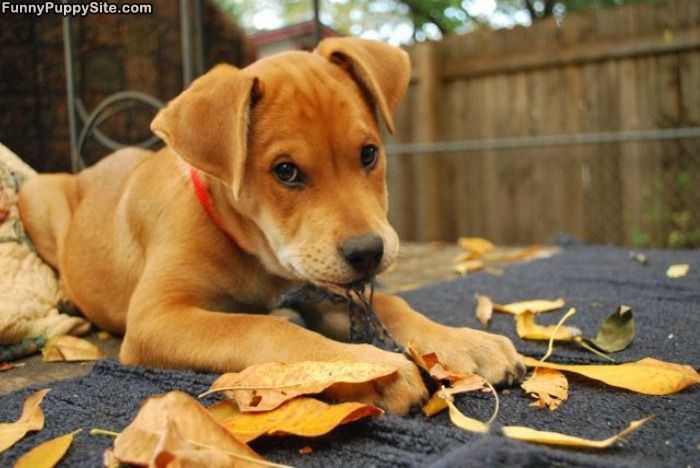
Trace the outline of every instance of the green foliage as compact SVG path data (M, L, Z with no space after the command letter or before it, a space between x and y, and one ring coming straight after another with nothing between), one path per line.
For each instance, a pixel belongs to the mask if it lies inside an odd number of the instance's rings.
M477 0L320 0L322 22L345 34L362 35L384 39L395 38L397 28L409 34L400 34L400 40L438 39L446 35L461 33L484 27L507 27L516 24L527 24L552 16L562 17L567 13L621 5L663 0L494 0L491 8L483 11L484 3ZM243 26L249 30L273 29L282 26L310 19L312 15L312 0L215 0L227 11L234 15Z

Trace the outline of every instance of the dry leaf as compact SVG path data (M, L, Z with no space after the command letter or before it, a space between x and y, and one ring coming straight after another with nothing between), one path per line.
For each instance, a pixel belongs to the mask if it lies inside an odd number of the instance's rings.
M495 245L491 242L485 239L477 237L463 237L458 240L459 245L464 249L479 255L482 255L486 253L495 249Z
M611 386L622 388L648 395L666 395L676 393L692 385L700 383L700 374L689 366L666 362L650 358L646 358L636 362L613 365L565 365L539 361L529 357L524 357L524 363L530 367L542 367L575 373L596 380L603 382Z
M25 436L27 432L41 430L44 426L44 415L40 406L43 399L50 389L44 389L36 392L29 396L24 402L20 418L15 423L0 423L0 454Z
M635 335L635 324L631 308L621 304L616 311L603 321L598 332L596 337L587 341L600 350L611 353L620 351L626 348L632 341Z
M293 435L305 437L317 437L327 434L338 426L369 417L376 417L383 414L382 410L371 405L352 402L330 405L316 399L307 397L299 397L287 402L273 410L268 412L244 413L240 411L234 403L224 400L212 406L209 411L213 418L241 441L248 442L264 435Z
M487 327L491 318L493 311L493 304L490 298L486 296L477 294L476 296L477 304L475 313L476 317L485 329Z
M233 466L256 466L257 464L243 460L237 460L226 453L214 447L196 447L183 437L176 422L169 417L164 431L154 451L154 456L148 468L227 468Z
M174 424L181 435L181 439L198 449L216 450L223 452L235 461L234 466L246 466L256 464L269 464L245 444L237 439L217 423L197 401L183 392L173 391L166 394L148 398L144 403L134 419L115 439L113 451L114 455L121 463L143 465L151 463L163 449L163 444L169 442L166 436L177 438L177 434L172 434Z
M305 361L293 363L267 363L249 367L241 372L224 374L217 379L206 394L214 392L224 392L227 397L235 400L241 410L245 412L268 411L277 407L286 401L304 394L317 394L336 384L355 384L364 383L394 374L397 368L379 364L340 361L324 362Z
M667 277L673 279L682 277L686 276L689 270L689 264L674 264L676 265L671 265L668 269L666 273Z
M535 313L538 313L554 311L561 309L565 304L563 297L555 300L546 300L540 299L517 302L503 305L499 304L493 304L494 310L501 312L509 313L514 315L518 315L527 311Z
M461 275L465 275L465 274L478 271L484 268L484 261L477 259L468 260L457 263L454 268L455 272Z
M542 408L547 408L551 411L556 410L562 402L568 398L568 382L566 376L558 370L540 367L534 370L532 374L526 381L521 384L521 388L537 400L530 405Z
M520 338L532 340L548 340L553 339L557 341L570 341L581 335L581 331L577 327L563 326L559 326L557 330L557 325L542 325L535 323L536 314L529 311L525 311L515 316L517 333Z
M425 405L422 407L422 411L426 417L431 417L443 411L448 408L448 406L445 399L440 396L439 392L443 390L439 390L435 392Z
M48 362L63 361L87 361L103 359L105 356L99 348L86 340L68 335L61 335L50 339L46 344L42 350L43 360Z
M455 372L450 370L441 363L436 353L432 352L424 354L420 354L415 348L413 344L407 345L407 352L415 363L429 374L437 382L449 385L448 392L453 394L465 392L483 388L485 381L482 377L476 374L466 374Z
M58 464L68 450L76 433L81 431L77 430L70 433L52 439L44 442L33 448L21 456L17 461L14 468L51 468Z
M304 446L298 450L298 453L301 455L307 455L312 453L313 451L313 449L309 446Z
M8 371L16 368L21 366L17 365L7 362L3 362L1 363L0 364L0 372Z
M449 398L444 398L444 400L449 409L449 417L453 424L467 431L481 433L487 433L489 428L487 424L473 418L468 417L463 414L459 410Z
M600 449L608 447L625 436L639 428L651 419L651 416L643 419L634 421L624 430L613 436L603 440L591 440L554 432L542 431L520 426L506 426L502 428L503 434L509 438L522 441L541 444L581 448Z

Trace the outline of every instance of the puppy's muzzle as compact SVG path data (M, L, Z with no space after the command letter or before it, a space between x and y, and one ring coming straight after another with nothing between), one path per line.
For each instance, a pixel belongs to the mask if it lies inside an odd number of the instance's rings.
M375 234L367 234L348 238L341 243L339 249L342 256L345 260L354 270L365 278L373 277L381 262L384 251L384 246L383 239L379 236Z

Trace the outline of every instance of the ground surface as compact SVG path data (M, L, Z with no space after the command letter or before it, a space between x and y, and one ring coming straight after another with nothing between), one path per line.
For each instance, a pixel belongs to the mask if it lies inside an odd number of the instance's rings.
M440 243L403 243L397 266L380 277L382 289L391 292L396 292L411 289L431 283L455 277L452 267L452 259L461 251L456 245ZM19 361L23 366L1 374L0 385L0 395L34 384L46 383L57 380L84 375L90 372L94 363L77 363L43 362L39 354ZM94 343L111 359L117 359L121 340L117 337L110 337L104 340L99 339L95 331L86 338Z

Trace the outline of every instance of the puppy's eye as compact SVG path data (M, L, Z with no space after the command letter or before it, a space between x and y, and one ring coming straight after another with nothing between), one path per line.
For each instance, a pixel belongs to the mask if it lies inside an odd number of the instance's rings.
M273 171L276 178L282 183L286 185L293 186L301 186L303 183L300 171L297 166L289 162L282 162L274 166Z
M377 155L378 151L376 145L367 144L369 145L363 145L361 151L361 163L364 169L372 169L376 165L377 159Z

